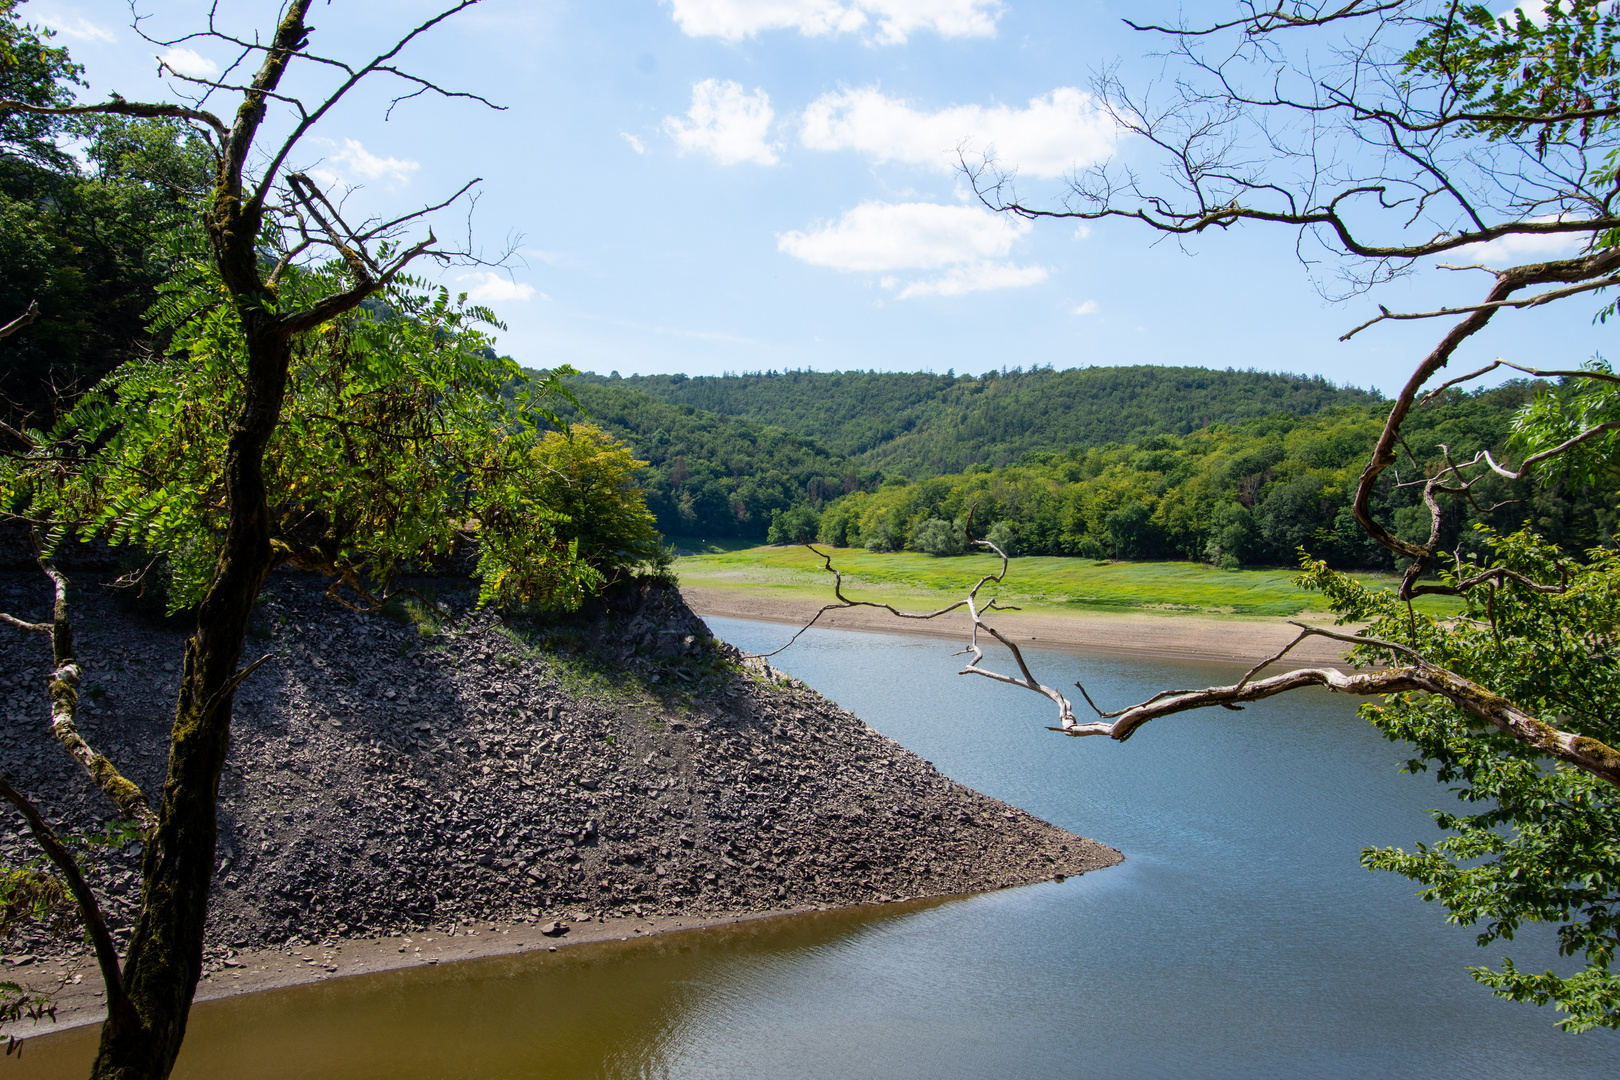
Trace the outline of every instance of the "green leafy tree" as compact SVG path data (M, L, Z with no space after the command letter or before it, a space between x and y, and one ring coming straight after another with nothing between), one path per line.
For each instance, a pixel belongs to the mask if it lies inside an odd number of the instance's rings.
M23 437L29 451L8 463L6 510L41 527L50 545L69 532L140 541L171 559L178 602L194 602L195 630L186 644L165 782L156 806L78 733L75 718L80 670L72 642L69 581L42 559L56 597L50 623L4 620L52 642L51 732L136 830L144 847L140 909L126 954L119 957L74 859L22 792L3 787L75 898L106 984L108 1014L93 1070L95 1077L164 1078L174 1066L199 975L216 836L215 795L229 742L233 692L261 661L241 664L251 608L270 569L288 562L325 571L363 597L381 600L396 569L440 552L471 525L478 535L486 591L569 606L604 576L558 530L566 515L545 509L527 475L536 441L527 435L561 385L542 380L537 409L510 405L496 392L515 372L478 366L489 350L475 327L487 314L405 289L405 269L419 257L458 258L431 237L406 243L403 231L432 208L391 221L353 225L309 178L284 168L303 136L359 83L375 76L407 77L410 93L474 98L401 72L399 52L475 0L456 2L405 33L393 47L362 63L341 63L312 50L308 0L289 0L269 35L205 31L244 50L243 81L202 81L208 97L238 102L229 122L198 104L108 102L83 106L18 98L0 99L0 117L108 116L181 122L208 138L210 182L179 256L204 262L156 316L176 337L167 358L125 370L48 434ZM329 82L321 99L298 102L280 88L294 65ZM271 108L289 110L287 133L278 144L257 145Z
M912 533L911 545L915 550L937 557L950 557L965 553L967 541L964 531L953 523L937 518L931 518L921 523Z

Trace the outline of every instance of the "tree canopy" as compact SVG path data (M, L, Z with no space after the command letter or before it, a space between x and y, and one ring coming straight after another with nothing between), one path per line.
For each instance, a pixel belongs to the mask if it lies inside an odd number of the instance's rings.
M788 371L720 376L639 376L621 379L582 375L573 385L635 390L673 404L739 418L816 440L830 451L860 460L861 466L911 478L960 472L972 465L1003 466L1032 451L1083 448L1165 434L1186 434L1214 423L1258 418L1278 413L1304 417L1331 406L1370 403L1378 395L1315 378L1253 371L1217 371L1204 368L1141 365L1057 370L1047 367L986 373L981 376L924 373Z
M49 734L78 762L143 846L140 913L121 957L73 855L25 793L0 780L0 794L23 818L82 920L102 974L108 1010L92 1075L160 1080L174 1067L199 975L215 859L217 790L230 741L234 691L272 656L242 662L249 619L269 571L289 563L333 578L332 596L354 603L380 604L400 571L426 565L472 542L484 598L570 608L613 574L660 555L639 490L626 479L635 461L591 431L545 436L538 425L564 426L552 407L567 396L555 372L530 381L496 356L482 330L493 314L414 284L405 272L416 259L477 261L427 235L411 242L408 229L468 191L395 219L355 221L309 177L283 167L315 123L367 77L402 79L413 97L477 98L403 71L399 52L477 0L450 3L367 61L351 63L315 50L307 0L289 0L270 33L228 32L218 11L200 33L241 49L241 60L217 80L169 73L198 93L178 102L74 103L59 86L66 54L46 65L55 89L0 98L0 114L43 139L65 118L91 122L107 162L123 162L152 140L167 152L192 144L118 120L170 122L200 135L209 181L173 235L162 301L151 311L159 351L130 361L51 424L10 429L15 451L0 460L0 511L41 535L41 566L55 599L50 622L32 623L0 612L0 623L50 640ZM81 735L76 722L81 665L74 649L71 584L50 557L72 535L136 545L166 562L173 606L185 606L196 628L186 641L164 785L155 802ZM43 879L6 870L4 896L40 910ZM18 27L11 4L0 10L8 50L43 39ZM270 109L284 112L280 142L259 144ZM305 101L281 89L290 67L307 72ZM0 986L0 1019L31 1006ZM236 103L229 123L205 106L228 98ZM23 336L7 321L6 347Z

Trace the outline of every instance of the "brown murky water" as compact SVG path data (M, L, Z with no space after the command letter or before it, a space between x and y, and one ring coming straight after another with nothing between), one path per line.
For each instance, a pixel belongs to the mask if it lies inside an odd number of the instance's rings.
M453 1077L516 1078L644 1077L665 1075L668 1060L693 1017L704 1013L754 971L849 941L871 928L937 902L804 915L521 955L380 973L202 1003L194 1009L175 1080L247 1080L325 1077L436 1080ZM29 1039L23 1062L7 1060L0 1075L37 1080L82 1080L94 1051L97 1029L93 1026Z

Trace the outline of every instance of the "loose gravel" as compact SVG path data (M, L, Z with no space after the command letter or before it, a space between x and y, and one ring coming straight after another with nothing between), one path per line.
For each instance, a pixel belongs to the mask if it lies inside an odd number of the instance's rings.
M476 609L464 581L423 582L435 606L362 616L338 606L304 575L275 573L266 587L244 655L274 654L237 692L231 754L220 785L218 858L206 967L217 971L234 953L490 920L567 923L616 916L704 916L877 902L982 891L1082 873L1120 861L1120 854L962 786L802 684L716 640L672 588L644 581L620 588L576 619L532 621ZM79 724L86 737L154 797L160 790L185 628L132 612L92 585L77 591L75 632L84 678ZM64 832L95 832L110 818L110 806L49 735L43 686L50 659L45 639L0 627L0 768ZM139 890L137 850L91 848L92 877L120 942L126 940ZM0 574L0 609L28 620L48 618L48 585L37 571ZM0 835L0 860L9 865L38 855L14 815ZM23 936L2 945L8 960L74 951L73 943Z

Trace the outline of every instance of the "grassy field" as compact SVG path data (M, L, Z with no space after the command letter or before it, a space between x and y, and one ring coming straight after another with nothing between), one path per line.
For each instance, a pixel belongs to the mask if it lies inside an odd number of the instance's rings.
M1320 596L1294 587L1295 571L1279 569L1228 572L1191 562L1108 562L1056 557L1014 558L1005 582L994 591L1005 602L1047 612L1090 610L1183 612L1220 615L1285 616L1320 607ZM915 553L877 554L858 549L827 549L844 576L845 594L855 599L903 600L907 605L928 606L957 599L981 576L996 571L1000 560L985 554L942 559ZM780 595L804 598L830 598L832 581L818 558L802 547L763 547L718 552L712 551L676 559L674 567L683 585L770 590ZM1419 610L1450 611L1454 603L1423 597ZM1373 587L1397 584L1393 575L1357 575Z

